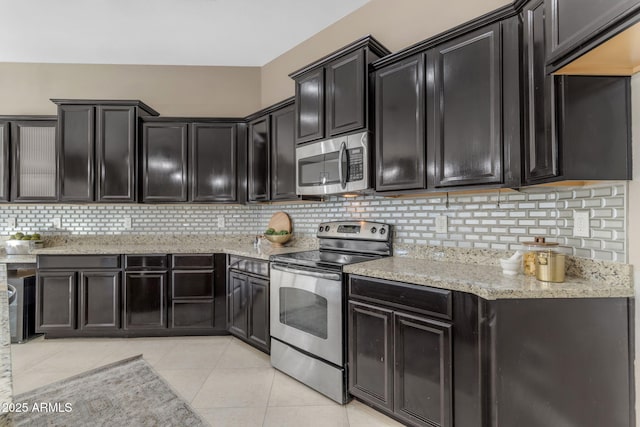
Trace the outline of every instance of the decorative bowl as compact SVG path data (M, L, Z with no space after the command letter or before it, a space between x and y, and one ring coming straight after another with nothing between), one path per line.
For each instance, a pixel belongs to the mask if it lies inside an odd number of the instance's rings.
M264 237L271 242L272 246L275 247L282 247L284 243L288 242L291 239L292 235L290 232L289 234L283 235L269 235L265 234Z
M522 259L520 258L516 260L504 259L500 259L500 263L503 270L503 274L508 275L514 275L518 274L522 265Z

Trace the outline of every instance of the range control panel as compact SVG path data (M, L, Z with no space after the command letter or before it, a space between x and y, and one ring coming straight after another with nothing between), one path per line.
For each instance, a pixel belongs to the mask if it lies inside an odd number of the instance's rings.
M335 221L321 223L318 228L317 233L317 238L332 238L356 240L390 241L392 237L392 225L378 222L360 221Z

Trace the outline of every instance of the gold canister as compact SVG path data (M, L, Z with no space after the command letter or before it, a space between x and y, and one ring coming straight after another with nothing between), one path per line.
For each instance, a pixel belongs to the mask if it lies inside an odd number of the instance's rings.
M558 246L558 243L552 242L546 242L545 237L535 236L533 241L523 242L522 243L526 251L523 257L523 266L524 274L531 276L536 276L536 256L539 251L544 251L547 247Z
M565 255L551 250L536 252L536 278L542 281L560 283L565 281Z

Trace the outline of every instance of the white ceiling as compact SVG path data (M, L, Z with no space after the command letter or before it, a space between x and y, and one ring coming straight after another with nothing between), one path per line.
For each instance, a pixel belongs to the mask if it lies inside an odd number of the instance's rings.
M370 0L0 0L3 19L0 28L0 62L92 63L111 64L211 65L221 66L261 66L365 4Z

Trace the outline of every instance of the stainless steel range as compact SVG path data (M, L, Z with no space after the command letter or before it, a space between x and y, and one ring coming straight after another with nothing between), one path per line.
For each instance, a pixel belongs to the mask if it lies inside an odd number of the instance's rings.
M340 221L321 223L316 236L320 239L320 250L272 256L270 277L271 299L270 327L271 333L271 364L277 369L295 378L340 403L347 402L346 377L346 283L343 276L343 266L392 255L392 226L384 223L361 221Z

